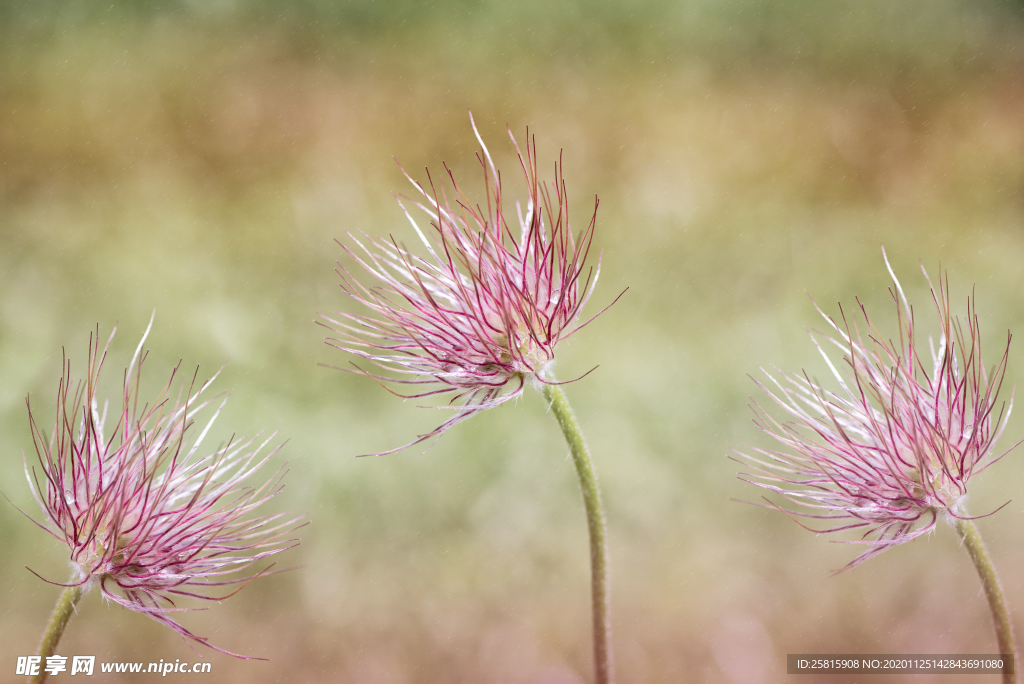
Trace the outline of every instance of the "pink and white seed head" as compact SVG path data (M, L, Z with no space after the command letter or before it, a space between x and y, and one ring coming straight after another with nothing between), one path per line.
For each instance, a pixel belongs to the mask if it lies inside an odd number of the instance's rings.
M474 203L463 191L446 165L447 183L422 185L407 175L417 197L397 199L422 247L419 256L392 237L386 240L348 234L354 248L342 244L351 259L367 274L367 285L339 263L342 290L362 307L365 313L339 312L335 317L323 316L324 325L336 333L326 343L366 360L390 374L378 375L357 369L383 383L413 387L406 399L449 394L453 417L401 449L440 434L474 414L520 396L526 385L554 382L551 371L557 345L594 319L581 320L581 314L597 283L601 265L587 266L596 224L597 199L587 228L574 235L569 222L569 203L560 159L550 184L539 179L535 142L528 135L524 154L509 130L526 184L526 203L515 203L515 221L508 221L501 175L473 123L480 150L478 158L484 177L485 204ZM415 215L425 216L428 226L421 226Z
M227 397L206 400L203 396L214 378L197 386L195 377L177 382L180 363L156 397L140 397L145 335L125 372L121 395L100 405L97 386L113 333L101 350L98 331L90 339L85 380L72 380L72 363L65 357L56 399L56 420L47 435L28 406L37 464L25 467L30 486L44 516L37 524L68 547L77 585L87 589L97 585L105 598L168 626L183 637L231 655L188 630L173 617L175 613L194 609L178 607L180 598L220 601L270 569L254 567L299 543L290 536L300 520L281 513L258 515L253 511L283 490L284 465L267 478L262 474L279 447L266 451L273 437L233 439L222 447L209 449L205 440ZM202 427L195 425L200 413L213 411Z
M938 319L938 337L928 339L928 352L921 354L914 312L886 259L893 286L890 291L896 308L897 338L887 338L872 322L865 307L858 302L863 328L842 313L841 323L822 313L832 332L810 334L831 372L836 387L831 391L807 375L764 371L768 384L758 383L775 406L780 419L753 400L756 425L782 445L777 449L754 449L738 455L750 470L739 477L788 500L794 507L784 507L766 498L766 503L793 518L824 522L824 533L858 528L864 532L858 543L869 547L846 567L853 567L876 554L933 530L939 518L965 518L969 480L1002 458L995 446L1009 418L1012 402L1001 404L998 399L1006 372L1010 336L999 361L987 370L982 357L980 329L972 295L968 298L965 318L952 315L948 277L940 277L936 288L925 271ZM827 351L843 354L835 364Z

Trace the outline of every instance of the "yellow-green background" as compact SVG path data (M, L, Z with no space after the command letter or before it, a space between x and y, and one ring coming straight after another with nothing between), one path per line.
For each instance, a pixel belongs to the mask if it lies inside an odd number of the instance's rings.
M916 305L922 336L936 325L917 262L948 269L958 311L974 286L990 365L1002 351L1006 330L1024 330L1024 6L1015 2L740 0L554 2L486 0L299 2L281 0L6 2L0 13L0 489L16 505L37 513L22 473L22 451L31 450L24 398L49 422L63 347L80 373L91 328L119 326L106 376L110 395L154 308L147 376L155 387L178 361L207 375L226 364L216 387L233 392L216 437L278 429L291 472L273 508L309 515L300 546L279 560L298 569L254 583L229 601L180 619L223 648L270 659L244 662L212 652L213 682L504 683L568 684L590 681L587 545L579 493L561 436L535 392L448 432L433 449L356 460L355 455L395 447L438 422L441 416L390 396L369 380L318 366L349 361L323 343L315 314L350 307L332 270L347 230L410 239L408 226L389 193L408 191L392 155L420 179L447 161L472 194L480 189L467 108L505 173L508 196L522 191L504 128L535 133L545 174L562 148L576 228L584 227L595 193L601 198L596 241L605 254L592 312L629 286L620 303L559 349L558 372L564 379L601 367L568 390L592 447L605 494L612 544L614 639L621 682L782 682L787 652L976 653L996 650L975 572L948 527L832 578L860 549L807 533L781 515L732 501L759 496L736 477L730 449L769 444L752 424L747 402L759 364L824 374L803 326L819 326L808 293L831 314L861 298L886 330L894 331L881 243ZM0 673L13 679L15 656L31 653L58 592L24 568L64 581L68 552L5 503L0 508ZM112 661L196 659L173 632L93 595L85 597L58 651ZM1012 605L1024 611L1024 452L971 482L971 511L982 514L1013 498L997 515L981 522ZM1012 418L1004 446L1024 436L1024 418ZM1013 343L1009 377L1020 379L1019 344Z

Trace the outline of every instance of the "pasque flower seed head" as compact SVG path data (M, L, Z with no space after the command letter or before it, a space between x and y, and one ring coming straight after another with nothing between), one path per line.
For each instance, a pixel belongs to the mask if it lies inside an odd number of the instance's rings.
M253 515L254 510L281 491L285 468L251 485L278 449L262 453L272 439L245 438L210 451L204 441L226 398L222 399L198 434L194 421L212 402L202 398L213 378L197 387L195 378L176 384L179 368L174 368L166 385L148 401L140 395L145 335L124 375L122 394L114 400L114 415L105 401L101 409L97 389L110 340L100 349L98 327L90 342L85 381L73 382L71 362L65 358L57 395L57 415L52 432L47 436L29 406L30 421L38 465L26 466L29 483L45 517L36 523L68 547L76 585L87 589L97 585L105 598L165 624L183 637L230 654L189 631L172 616L185 609L177 604L182 597L219 601L270 569L251 571L255 565L299 543L289 536L299 519L282 514Z
M476 204L464 193L447 167L450 188L419 184L406 175L420 196L398 200L426 253L419 257L394 239L349 236L359 251L343 246L351 258L369 274L372 285L365 285L339 264L342 290L369 312L361 314L343 312L323 320L338 336L327 339L328 344L367 360L393 375L370 375L379 381L421 388L401 397L411 398L448 394L454 416L401 449L439 434L476 413L520 396L528 382L547 384L557 345L592 320L580 321L582 311L597 283L600 267L586 266L595 231L597 200L587 229L574 236L569 223L569 204L560 161L550 185L539 180L535 143L528 137L524 155L509 130L527 184L526 207L516 203L516 224L507 222L502 178L474 125L481 152L478 157L484 175L485 205ZM413 215L413 209L426 215L430 227L421 227Z
M929 339L930 353L921 355L914 311L886 260L894 287L889 289L896 307L898 333L895 339L888 339L873 323L859 301L864 330L843 315L841 324L822 313L833 333L812 333L812 339L831 371L836 387L831 391L805 374L765 373L772 388L760 385L785 418L777 419L755 401L752 405L758 426L782 445L779 450L759 449L740 455L751 470L740 477L797 505L788 509L768 501L791 516L826 522L820 533L861 528L867 549L846 567L852 567L886 549L931 531L939 518L965 518L969 480L1004 456L994 449L1012 408L997 403L1007 365L1009 340L1000 360L989 371L982 360L981 336L973 295L968 298L965 319L952 315L948 277L933 284L925 271L939 321L938 339ZM829 359L828 348L844 355L838 364Z

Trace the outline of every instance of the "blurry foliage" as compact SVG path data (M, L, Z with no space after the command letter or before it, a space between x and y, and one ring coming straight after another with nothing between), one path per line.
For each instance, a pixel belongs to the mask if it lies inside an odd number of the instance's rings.
M310 51L353 49L348 41L400 41L396 49L427 40L436 49L461 52L468 47L493 59L515 62L585 55L610 61L699 55L735 65L735 60L779 60L788 64L817 66L846 73L898 69L946 69L958 66L981 70L1005 51L1018 49L1013 37L1022 20L1022 4L1013 0L914 0L896 3L879 0L847 0L825 3L809 0L693 0L683 3L666 0L578 0L555 3L538 0L434 0L428 3L411 0L126 0L98 3L87 0L8 1L0 6L6 32L18 41L55 39L86 24L112 23L127 28L156 21L181 20L200 32L249 31L269 23L289 27L297 42L296 48Z

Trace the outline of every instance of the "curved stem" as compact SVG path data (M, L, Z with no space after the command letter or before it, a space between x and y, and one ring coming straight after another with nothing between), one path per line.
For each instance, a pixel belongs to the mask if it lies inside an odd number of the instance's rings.
M992 613L1000 654L1013 656L1015 671L1018 663L1012 624L1001 586L991 559L976 527L970 520L956 519L954 525L964 544L977 570ZM1015 674L1003 672L1003 684L1015 684L1019 681Z
M597 684L611 684L614 680L611 641L609 567L608 551L606 539L606 525L598 483L582 433L571 408L564 394L557 385L543 384L543 393L568 443L577 472L584 500L589 531L592 578L592 596L595 679Z
M46 681L48 674L45 669L47 657L52 656L77 603L83 594L82 586L72 586L65 589L58 600L42 638L39 650L41 661L39 665L39 671L31 680L31 684L41 684Z

